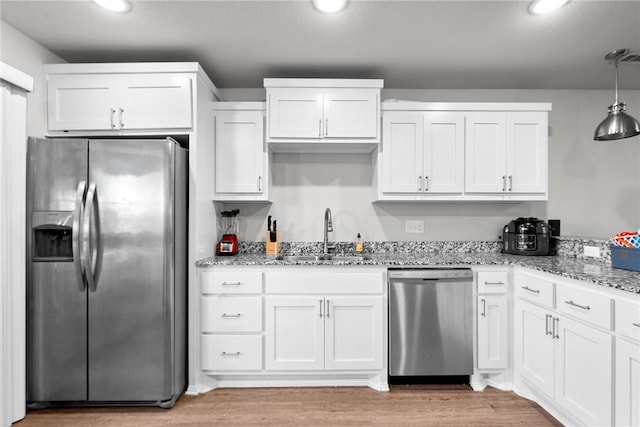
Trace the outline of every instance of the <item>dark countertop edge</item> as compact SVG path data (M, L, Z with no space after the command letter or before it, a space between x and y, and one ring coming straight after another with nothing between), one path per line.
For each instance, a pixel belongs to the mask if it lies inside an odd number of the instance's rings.
M196 267L203 268L220 267L257 266L305 266L309 267L318 266L365 266L386 268L407 267L466 266L472 267L483 266L516 266L575 280L632 293L640 294L640 272L612 268L608 265L602 264L592 264L574 258L549 256L540 257L511 255L498 253L460 253L442 254L424 253L425 258L421 259L419 254L399 254L395 256L403 256L403 260L393 259L394 255L372 254L372 259L360 261L296 261L282 260L264 255L238 255L231 257L222 257L216 256L203 259L196 262ZM605 270L629 278L601 278L595 273L576 272L575 269L583 270L590 267L598 271ZM625 281L637 279L637 285L619 284L617 280ZM541 260L553 260L552 263L563 263L566 265L542 265Z

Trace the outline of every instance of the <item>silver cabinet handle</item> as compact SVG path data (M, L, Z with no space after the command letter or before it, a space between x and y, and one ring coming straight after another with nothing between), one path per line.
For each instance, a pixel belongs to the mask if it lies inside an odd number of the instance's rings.
M553 318L552 317L550 314L546 314L545 317L545 335L553 335L549 328L549 320Z
M553 319L553 337L554 339L558 339L559 337L559 333L558 335L559 329L559 318L555 317Z
M322 318L323 316L323 301L321 298L319 301L319 317Z
M325 305L326 303L326 318L330 318L330 300L326 300Z
M320 119L319 122L319 137L322 137L322 119Z
M222 313L221 317L224 318L237 318L241 317L241 313L234 314L230 314Z
M484 299L482 299L483 311L482 310L481 316L486 317L486 300Z
M96 204L97 187L95 183L91 183L88 189L85 204L82 227L83 250L84 254L86 278L90 292L96 292L101 263L100 238L100 231L99 227L100 223L98 210L94 211L96 219L95 224L97 229L96 236L96 245L95 259L93 255L91 237L91 218L94 204Z
M80 181L78 185L77 189L72 228L72 234L73 238L72 243L73 260L80 291L82 292L86 289L85 266L84 253L81 249L82 245L81 236L81 221L83 214L87 186L85 181Z
M632 323L633 326L640 327L640 323Z
M327 137L328 137L328 118L325 118L325 131L324 136Z
M424 179L424 191L429 191L429 176L425 176Z
M575 303L573 300L568 300L570 301L565 301L565 305L566 304L585 310L589 310L591 309L590 306L586 305L586 306Z
M222 282L221 285L224 286L238 286L242 284L242 282Z
M417 183L418 191L422 191L422 176L419 176L417 179Z
M116 129L114 128L116 127L114 121L115 109L111 108L110 109L110 124L112 129Z
M538 294L540 293L540 290L532 289L526 286L523 286L522 289L523 289L530 292Z
M502 191L505 192L506 190L506 176L503 175L502 177L503 183Z
M230 356L237 357L241 355L241 352L237 351L232 353L228 353L224 351L221 354L221 356Z
M511 175L508 176L509 182L509 186L508 191L510 191L511 193L513 186L513 176Z
M119 109L119 122L121 130L124 126L125 126L123 121L123 117L124 109L120 108Z
M258 176L258 192L262 192L262 176Z
M500 281L496 282L489 282L485 281L484 284L484 285L491 286L501 286L505 284L505 283Z

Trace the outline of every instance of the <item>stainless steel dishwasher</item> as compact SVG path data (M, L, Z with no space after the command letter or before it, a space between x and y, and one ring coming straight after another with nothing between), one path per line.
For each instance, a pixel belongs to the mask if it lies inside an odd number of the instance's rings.
M389 377L425 377L465 376L473 374L472 325L473 308L472 303L472 270L464 268L452 268L448 269L390 269L388 274L389 290Z

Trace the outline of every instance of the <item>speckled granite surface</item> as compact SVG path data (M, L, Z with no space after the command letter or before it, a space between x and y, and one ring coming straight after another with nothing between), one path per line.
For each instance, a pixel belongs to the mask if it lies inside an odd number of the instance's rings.
M501 254L502 242L365 242L366 259L362 261L294 261L264 256L264 242L245 243L240 247L241 253L235 256L210 257L196 262L197 267L257 265L271 266L314 265L362 265L392 267L412 266L425 267L429 266L490 265L520 266L569 278L640 294L640 272L612 268L610 264L610 255L598 259L582 257L582 245L597 245L608 250L604 242L586 239L560 239L566 242L558 247L558 256L525 256ZM322 242L296 242L294 243L281 243L280 255L301 255L318 254L322 252ZM353 255L353 242L337 242L335 254Z

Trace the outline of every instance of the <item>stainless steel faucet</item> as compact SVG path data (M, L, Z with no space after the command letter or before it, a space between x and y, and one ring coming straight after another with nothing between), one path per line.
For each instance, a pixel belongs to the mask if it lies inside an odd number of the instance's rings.
M326 207L324 215L324 232L323 251L323 255L329 255L329 249L334 249L336 245L328 245L328 233L333 231L332 219L331 210Z

